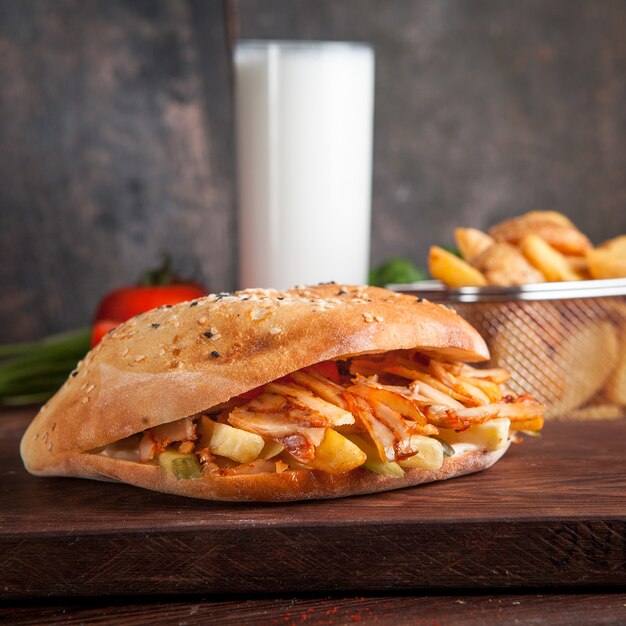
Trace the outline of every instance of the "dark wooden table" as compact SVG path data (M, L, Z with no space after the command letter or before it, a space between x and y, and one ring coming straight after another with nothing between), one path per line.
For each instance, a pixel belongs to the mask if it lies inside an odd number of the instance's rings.
M129 486L72 479L30 477L22 468L16 446L33 411L0 412L0 558L0 623L81 623L101 621L131 625L167 621L178 623L307 623L314 624L363 622L437 624L476 624L497 621L527 623L626 623L626 421L548 424L544 436L514 447L492 470L442 483L359 498L285 505L246 505L202 502L140 490Z

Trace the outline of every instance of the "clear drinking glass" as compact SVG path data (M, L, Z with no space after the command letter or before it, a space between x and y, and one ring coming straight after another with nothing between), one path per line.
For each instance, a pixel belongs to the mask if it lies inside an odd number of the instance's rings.
M372 149L374 93L374 51L369 45L354 43L320 42L240 41L236 46L234 59L235 73L239 204L240 286L285 288L334 280L339 283L365 283L367 279L370 237Z

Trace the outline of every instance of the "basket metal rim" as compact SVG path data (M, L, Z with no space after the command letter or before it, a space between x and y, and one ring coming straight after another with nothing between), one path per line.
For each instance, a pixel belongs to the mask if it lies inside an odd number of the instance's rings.
M494 286L450 288L440 281L422 281L404 284L389 284L387 288L398 292L446 302L491 302L514 301L556 300L583 298L626 296L626 277L615 279L605 279L538 283L516 286Z

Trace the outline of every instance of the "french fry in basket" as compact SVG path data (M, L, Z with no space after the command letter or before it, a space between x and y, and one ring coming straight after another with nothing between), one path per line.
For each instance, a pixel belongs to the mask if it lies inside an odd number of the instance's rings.
M573 281L582 279L581 275L573 271L565 256L552 247L547 242L537 235L528 235L520 241L519 245L522 252L532 265L538 269L544 276L547 281Z
M552 246L564 254L577 255L584 255L592 246L588 238L573 225L570 220L561 214L550 211L544 212L535 211L505 221L491 228L488 233L497 241L518 244L526 235L539 235Z
M572 271L578 274L585 280L592 278L589 272L588 263L585 256L563 255Z
M587 253L587 260L591 276L596 279L622 278L626 276L626 253L622 251L618 246L614 248L599 248L592 250Z
M460 252L463 258L470 263L488 248L495 243L494 239L485 233L475 228L457 228L454 232L455 241Z
M495 243L472 261L476 268L481 271L490 285L507 286L546 282L543 274L532 266L518 249L508 243Z
M440 280L450 287L477 286L487 286L487 281L484 275L465 261L441 248L437 246L431 246L428 261L430 274L435 278Z
M598 246L598 249L603 250L609 250L613 252L619 256L626 257L626 235L622 235L607 241Z

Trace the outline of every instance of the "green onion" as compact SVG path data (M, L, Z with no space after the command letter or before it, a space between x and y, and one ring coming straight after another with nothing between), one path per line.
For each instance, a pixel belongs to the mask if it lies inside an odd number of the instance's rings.
M38 341L4 345L0 347L0 404L8 406L18 406L43 402L53 395L69 376L78 361L84 357L90 346L90 329L80 329L55 335Z

